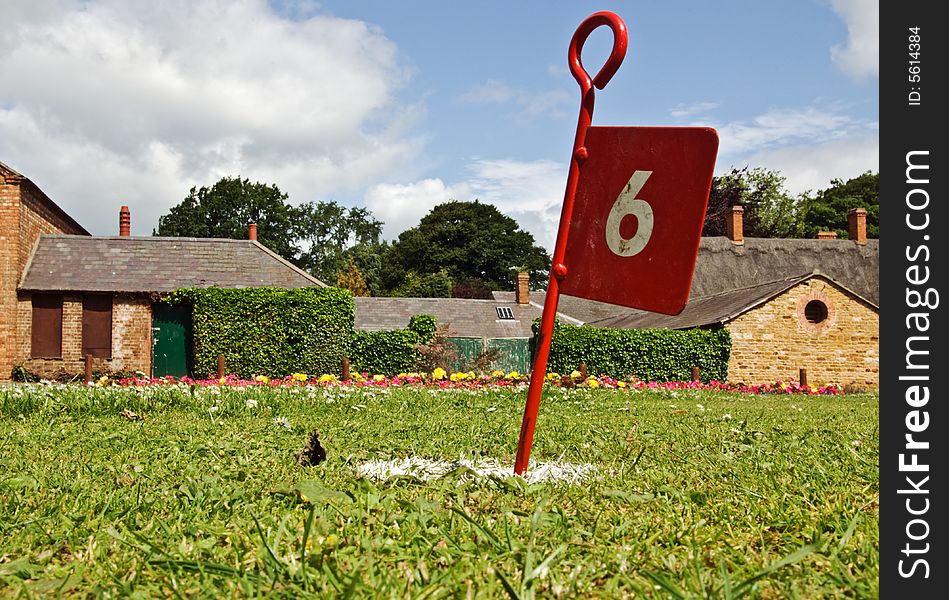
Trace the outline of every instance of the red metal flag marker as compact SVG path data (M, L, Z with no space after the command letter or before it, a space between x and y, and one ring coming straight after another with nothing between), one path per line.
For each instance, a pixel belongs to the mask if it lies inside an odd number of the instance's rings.
M603 89L621 65L629 42L625 23L614 13L603 11L591 15L579 26L570 42L568 57L570 69L581 88L581 106L550 275L514 469L521 476L527 469L560 293L644 310L674 315L682 311L687 301L703 226L718 145L718 135L712 128L658 127L591 127L595 88ZM605 24L613 33L613 49L603 68L592 79L581 63L582 46L593 30Z

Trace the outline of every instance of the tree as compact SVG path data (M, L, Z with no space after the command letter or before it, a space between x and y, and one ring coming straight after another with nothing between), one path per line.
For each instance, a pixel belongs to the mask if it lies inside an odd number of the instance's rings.
M847 213L853 208L865 208L867 212L867 237L872 238L879 238L879 174L867 171L861 175L846 181L835 179L831 181L831 187L820 191L814 197L806 196L802 203L802 228L804 237L815 237L819 231L836 231L839 237L846 238L849 232Z
M400 285L391 291L393 296L404 297L417 297L428 298L451 297L452 287L452 280L445 269L432 273L421 275L414 271L408 271Z
M784 189L785 178L778 172L760 168L751 169L747 166L741 169L733 169L730 173L713 178L703 232L707 236L721 236L726 234L726 219L732 206L741 205L745 208L743 230L744 236L753 237L788 238L801 236L801 225L799 219L799 201Z
M252 183L247 179L225 177L210 187L192 188L182 203L170 209L169 213L159 218L158 228L152 234L160 236L246 239L248 234L248 223L256 223L258 240L272 250L288 260L296 261L300 250L295 244L299 210L286 203L288 196L275 185Z
M281 192L277 186L250 182L246 179L224 177L211 187L192 188L184 200L159 219L159 224L153 235L180 237L198 237L246 239L248 223L256 223L258 240L276 253L326 282L335 281L338 273L346 268L349 256L355 257L357 267L365 274L368 268L359 260L359 256L369 256L379 245L382 223L374 218L368 210L360 207L346 208L334 202L310 202L297 206L289 205L287 194ZM358 253L352 250L366 245L370 251Z
M355 296L364 297L371 296L371 293L358 267L355 263L354 259L350 256L346 268L337 274L336 287L347 289Z
M334 201L302 204L299 209L299 220L297 224L298 238L303 248L298 265L322 279L330 280L342 269L346 268L348 258L344 255L346 250L354 246L378 244L383 224L374 218L368 209L357 207L347 208L341 206Z
M452 200L436 206L420 221L419 225L402 233L386 255L383 282L387 289L394 290L412 272L421 276L435 274L443 269L453 282L466 282L478 279L491 289L509 289L513 288L516 269L523 268L539 281L550 267L550 258L546 251L535 244L533 236L528 232L521 230L515 220L504 215L494 206L477 202L463 202Z

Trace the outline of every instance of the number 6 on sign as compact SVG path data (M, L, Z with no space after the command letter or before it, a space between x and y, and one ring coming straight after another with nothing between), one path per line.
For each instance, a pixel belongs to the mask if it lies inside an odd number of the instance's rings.
M580 169L575 202L563 262L567 272L558 290L563 294L667 314L679 314L686 304L703 224L718 143L716 131L706 128L648 127L588 127L584 141L586 158Z
M635 171L623 191L617 198L608 216L605 229L606 241L609 248L614 254L623 257L631 257L643 250L649 241L654 226L654 216L650 204L644 200L636 197L653 171ZM627 216L634 216L637 220L637 226L636 233L628 239L623 236L620 229L623 219Z

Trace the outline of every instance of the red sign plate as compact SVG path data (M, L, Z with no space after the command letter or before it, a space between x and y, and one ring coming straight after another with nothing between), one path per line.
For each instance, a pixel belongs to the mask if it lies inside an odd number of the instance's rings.
M619 305L672 315L680 313L687 301L703 226L718 145L718 134L711 128L648 127L589 127L584 144L589 155L581 168L564 260L568 271L560 286L561 293Z

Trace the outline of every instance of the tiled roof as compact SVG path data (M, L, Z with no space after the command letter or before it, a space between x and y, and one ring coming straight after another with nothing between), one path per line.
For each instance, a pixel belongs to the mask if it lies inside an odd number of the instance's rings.
M684 310L679 315L673 316L636 310L631 310L600 320L589 322L592 326L609 328L642 329L656 328L685 329L726 323L749 310L766 302L795 285L817 276L831 283L872 306L873 305L833 280L818 273L811 273L805 275L769 282L728 291L709 296L701 296L690 299Z
M668 317L670 323L675 323L689 310L688 306L698 299L721 295L733 291L750 289L795 277L820 272L875 306L879 307L879 240L871 239L864 245L847 240L745 238L743 245L736 245L724 237L705 237L701 241L690 292L689 304L681 315ZM563 295L558 301L558 312L583 322L590 323L629 313L629 308ZM543 306L545 293L541 290L530 293L530 302ZM507 300L513 298L513 292L494 292L494 298Z
M355 297L356 310L355 325L357 330L370 331L406 328L412 316L422 314L434 316L439 325L449 325L448 336L453 337L502 338L528 338L532 336L531 326L534 319L541 317L541 310L533 306L494 300L449 298ZM500 319L497 310L498 306L510 308L513 319Z
M137 292L170 292L180 288L217 286L226 288L267 287L293 288L326 285L255 241L202 238L140 237L93 237L69 235L44 235L39 238L20 286L22 291Z

